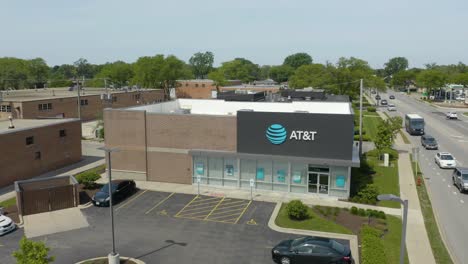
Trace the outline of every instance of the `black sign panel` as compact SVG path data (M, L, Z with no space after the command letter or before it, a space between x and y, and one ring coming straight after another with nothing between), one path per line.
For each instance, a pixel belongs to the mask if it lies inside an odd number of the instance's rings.
M246 111L239 111L237 114L237 151L240 153L249 153L273 155L292 156L331 159L352 160L352 151L354 128L353 115L349 114L345 115L329 114L294 113L250 112Z

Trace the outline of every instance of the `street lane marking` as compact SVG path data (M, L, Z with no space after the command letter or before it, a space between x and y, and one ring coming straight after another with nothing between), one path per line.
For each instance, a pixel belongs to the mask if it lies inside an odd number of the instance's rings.
M133 201L148 191L149 190L144 190L144 191L134 197L126 202L126 203L123 204L117 208L116 207L116 211L126 206Z
M174 193L174 192L172 193L165 198L159 202L153 207L144 213L147 214L149 213L163 203L167 200L176 193Z

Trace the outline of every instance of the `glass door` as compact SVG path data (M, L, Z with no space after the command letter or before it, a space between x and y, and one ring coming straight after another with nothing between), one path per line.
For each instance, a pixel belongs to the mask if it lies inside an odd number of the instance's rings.
M319 174L319 180L318 184L319 188L319 193L322 194L328 194L329 192L329 174Z
M309 173L308 176L308 192L315 193L317 193L318 189L318 185L319 175L318 173Z

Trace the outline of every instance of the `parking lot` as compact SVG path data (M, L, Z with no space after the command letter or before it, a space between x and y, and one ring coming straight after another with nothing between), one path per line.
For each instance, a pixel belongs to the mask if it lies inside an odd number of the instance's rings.
M295 235L281 233L268 229L268 221L276 204L272 203L229 198L158 192L140 190L136 194L114 206L116 250L123 256L130 256L149 263L273 263L271 259L271 248L282 240L298 237ZM56 257L56 263L71 263L88 258L107 255L111 249L111 237L108 208L94 206L82 210L91 227L39 237L52 249L50 253ZM1 263L13 263L13 258L4 255L10 253L21 236L22 228L9 235L0 238L0 256Z

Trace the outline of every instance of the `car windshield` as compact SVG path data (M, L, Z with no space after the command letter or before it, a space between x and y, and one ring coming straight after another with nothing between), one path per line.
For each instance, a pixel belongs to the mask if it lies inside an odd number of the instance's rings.
M451 155L441 155L441 159L444 160L453 160L453 156Z
M423 128L424 126L424 121L422 120L413 120L412 119L411 124L414 128Z
M344 253L345 249L345 247L341 244L337 242L332 240L330 243L331 247L338 252L342 254Z
M394 107L394 105L393 104L389 104L388 107Z
M105 184L101 189L100 191L107 193L108 193L109 189L109 184ZM118 186L118 184L116 183L112 183L112 192L115 192Z
M291 242L291 247L298 247L296 246L300 245L305 242L306 238L304 236L303 238L299 238L295 239Z
M429 143L435 143L435 139L433 138L426 138L426 140L425 141Z

